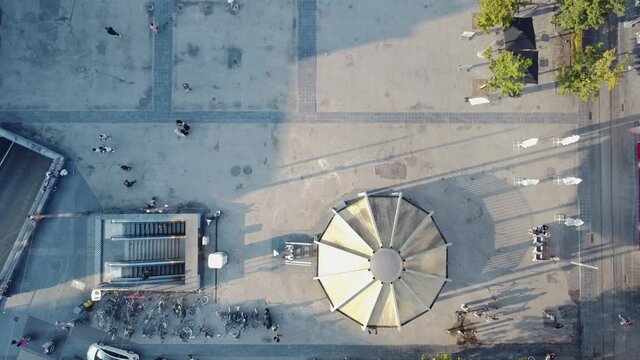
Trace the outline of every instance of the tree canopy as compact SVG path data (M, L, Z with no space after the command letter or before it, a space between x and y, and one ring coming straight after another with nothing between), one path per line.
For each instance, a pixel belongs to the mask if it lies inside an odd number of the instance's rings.
M559 10L554 17L554 22L566 30L572 30L577 31L589 29L596 29L606 22L607 18L612 11L623 16L625 8L625 0L561 0Z
M532 64L532 60L510 51L503 51L497 57L493 58L493 48L488 48L483 55L489 60L489 69L493 72L493 76L485 83L490 91L494 92L498 91L501 96L516 96L521 94L524 88L523 79L526 71Z
M500 25L506 29L509 27L514 15L520 7L530 4L532 0L480 0L480 4L481 12L476 20L476 24L479 28L488 33L492 27Z
M559 86L559 94L566 94L570 93L585 101L597 96L601 84L605 81L610 92L619 82L624 72L629 59L628 54L616 64L617 57L615 48L610 49L605 51L601 50L602 45L601 43L594 46L588 46L581 50L575 51L572 64L560 68L557 79Z

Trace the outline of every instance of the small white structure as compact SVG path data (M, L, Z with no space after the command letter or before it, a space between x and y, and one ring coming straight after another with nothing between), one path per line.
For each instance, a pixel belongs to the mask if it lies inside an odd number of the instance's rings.
M514 149L519 150L528 148L537 145L539 141L539 138L529 138L531 139L523 140L515 140L513 144Z
M209 254L208 259L208 263L207 261L208 268L215 269L220 269L225 265L226 265L228 261L228 257L227 253L223 252L214 252L216 253Z
M516 185L525 186L533 186L539 184L540 180L538 179L533 179L521 178L516 180Z
M474 97L468 99L469 104L472 106L491 103L490 102L490 100L488 98L484 97Z
M460 39L465 39L470 40L475 36L476 32L474 31L463 31L460 35Z
M582 180L581 178L573 177L566 177L561 179L561 184L566 185L577 185L582 182Z
M584 221L578 218L567 218L564 220L564 224L567 226L571 226L578 227L584 224Z
M573 135L568 137L562 138L554 138L554 146L558 146L560 145L565 146L576 143L580 138L580 136L578 135Z

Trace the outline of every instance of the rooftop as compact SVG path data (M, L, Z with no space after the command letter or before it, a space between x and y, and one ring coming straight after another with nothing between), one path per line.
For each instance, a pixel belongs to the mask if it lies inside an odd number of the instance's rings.
M196 213L181 214L103 214L95 218L96 237L96 273L101 277L97 282L102 289L123 288L153 291L173 291L177 292L198 290L201 286L198 267L198 242L200 230L200 214Z

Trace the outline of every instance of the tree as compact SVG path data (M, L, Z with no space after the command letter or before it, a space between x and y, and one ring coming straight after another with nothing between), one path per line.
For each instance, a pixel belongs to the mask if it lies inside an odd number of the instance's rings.
M434 357L429 357L425 354L421 354L420 360L453 360L450 354L439 354ZM462 360L462 358L458 357L459 360Z
M476 20L476 24L479 28L488 33L492 27L500 25L505 29L509 27L514 15L520 7L530 4L532 0L480 0L480 4L481 12Z
M502 51L495 59L493 56L493 50L490 46L483 54L489 61L489 69L493 72L493 76L485 83L490 91L494 92L499 90L500 95L516 96L521 94L524 88L523 79L526 71L532 64L532 60L510 51Z
M561 0L560 8L554 17L554 23L567 30L579 31L589 29L596 29L604 24L611 11L619 15L623 15L625 10L625 0Z
M602 42L593 46L589 46L574 53L572 64L560 68L558 74L557 79L559 86L559 94L566 94L571 93L580 99L587 100L598 95L600 85L605 82L609 91L617 86L624 72L630 57L626 55L616 64L617 56L615 47L606 51L601 50Z

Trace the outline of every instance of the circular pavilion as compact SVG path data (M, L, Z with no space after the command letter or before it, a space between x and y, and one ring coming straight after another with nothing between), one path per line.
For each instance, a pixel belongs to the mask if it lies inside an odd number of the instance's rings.
M444 239L433 218L433 212L425 211L403 197L401 192L389 195L371 195L363 194L340 209L334 209L334 215L317 242L318 246L318 257L316 277L329 300L331 311L338 311L360 324L364 330L368 327L401 327L431 309L447 280L447 249L449 245Z

